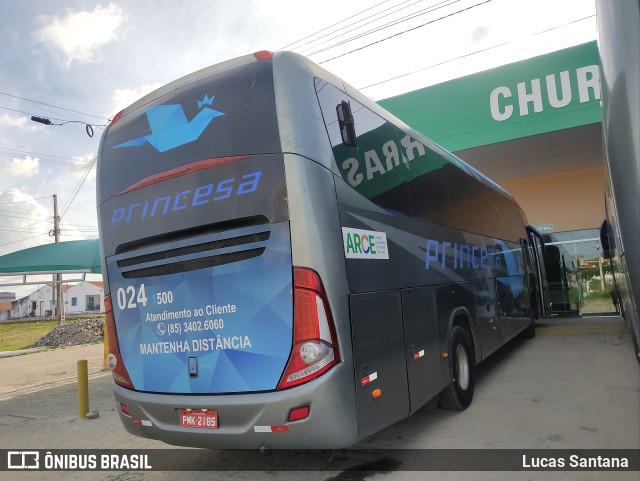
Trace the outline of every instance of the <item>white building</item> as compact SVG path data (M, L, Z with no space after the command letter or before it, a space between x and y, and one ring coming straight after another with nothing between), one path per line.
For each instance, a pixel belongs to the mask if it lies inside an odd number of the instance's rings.
M31 317L43 317L47 315L47 311L52 311L54 305L53 298L53 289L51 285L45 284L29 295L12 302L11 319Z
M73 285L65 285L66 289L64 291L63 297L65 305L65 315L93 312L104 312L104 293L103 282L99 281L82 281Z
M64 311L65 315L104 312L104 296L103 281L82 281L76 284L62 284ZM29 317L43 317L51 315L55 308L53 287L49 284L45 284L31 294L27 296L12 302L11 307L10 318L15 319Z

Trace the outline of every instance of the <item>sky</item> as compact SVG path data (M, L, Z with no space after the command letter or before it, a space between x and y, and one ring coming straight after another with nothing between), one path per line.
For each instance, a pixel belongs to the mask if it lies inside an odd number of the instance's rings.
M0 0L0 255L53 241L53 194L57 195L62 241L98 238L95 195L95 158L104 127L115 114L146 93L201 68L260 50L292 50L310 58L375 100L379 100L491 68L597 39L594 0L325 0L316 3L297 0L204 0L24 1ZM16 292L18 298L33 291L38 286L0 287L0 291ZM33 115L61 125L45 125L31 121ZM94 136L88 137L86 124L92 125Z

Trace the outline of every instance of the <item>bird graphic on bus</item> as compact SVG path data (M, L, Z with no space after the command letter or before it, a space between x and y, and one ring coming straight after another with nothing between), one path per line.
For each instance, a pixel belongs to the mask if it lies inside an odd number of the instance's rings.
M150 108L147 112L147 117L152 133L117 145L112 148L135 147L141 146L149 142L158 152L165 152L197 140L205 129L214 118L224 115L225 113L206 107L212 105L215 96L209 97L205 95L203 99L196 102L201 110L192 120L188 120L181 104L158 105Z

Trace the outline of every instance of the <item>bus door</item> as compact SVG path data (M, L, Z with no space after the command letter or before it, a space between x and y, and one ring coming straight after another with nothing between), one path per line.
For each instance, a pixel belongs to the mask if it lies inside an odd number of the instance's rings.
M531 226L527 226L528 241L529 247L529 257L533 262L532 268L535 280L535 289L538 318L547 318L551 315L549 289L545 271L544 256L544 238Z

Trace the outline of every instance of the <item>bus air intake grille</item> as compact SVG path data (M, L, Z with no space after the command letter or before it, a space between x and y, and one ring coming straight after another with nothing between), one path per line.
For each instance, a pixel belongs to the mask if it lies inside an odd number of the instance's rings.
M172 274L207 268L241 261L260 256L265 251L265 247L248 250L189 260L124 272L122 274L124 278L139 278Z
M231 247L264 241L268 240L270 236L270 231L223 239L157 252L133 257L117 261L118 267L124 267L185 255L194 254L211 250Z

